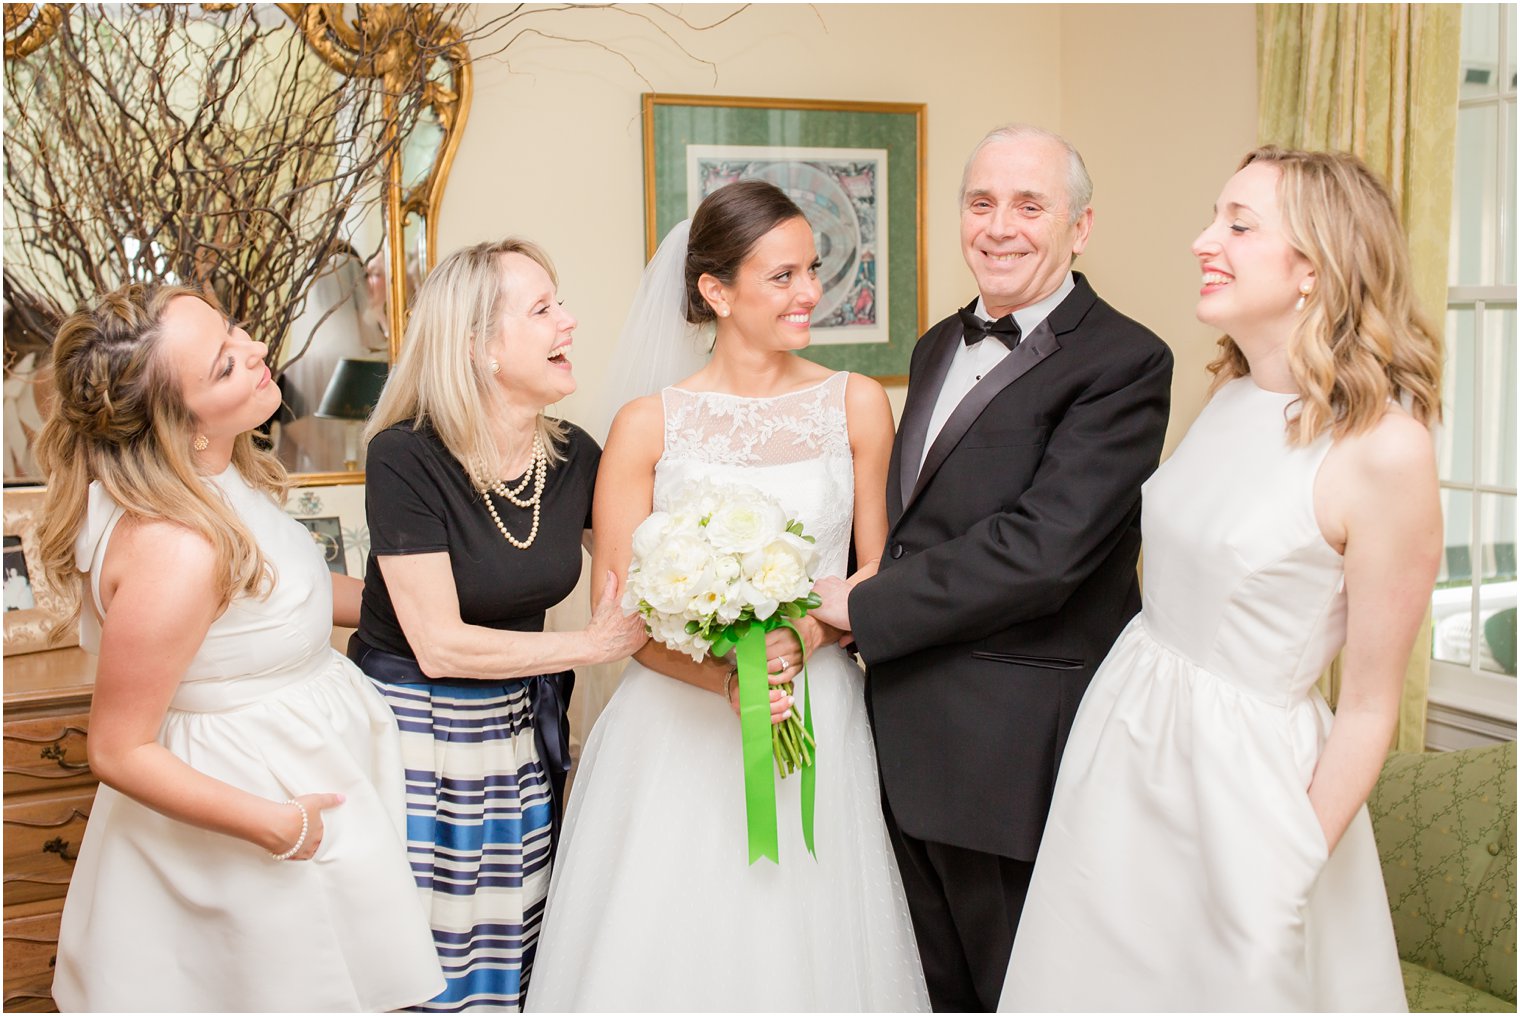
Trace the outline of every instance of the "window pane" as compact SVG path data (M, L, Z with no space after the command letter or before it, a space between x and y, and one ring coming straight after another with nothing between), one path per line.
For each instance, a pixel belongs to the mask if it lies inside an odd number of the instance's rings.
M1500 4L1464 4L1461 34L1460 97L1464 99L1479 96L1494 95L1499 89L1499 73Z
M1514 675L1515 671L1515 631L1516 579L1515 538L1515 497L1508 495L1482 494L1479 501L1482 541L1480 558L1482 581L1480 592L1477 644L1481 669Z
M1469 491L1441 489L1441 499L1445 528L1445 552L1432 600L1432 658L1462 665L1469 664L1471 648L1471 550L1469 537L1471 530L1472 495Z
M1516 164L1517 160L1516 145L1516 102L1511 99L1503 103L1503 115L1507 126L1506 143L1503 147L1505 154L1505 187L1500 199L1504 207L1505 231L1501 254L1501 282L1508 285L1516 285L1516 246L1517 242L1516 227Z
M1492 283L1499 216L1497 172L1498 130L1500 110L1499 105L1480 105L1460 109L1458 113L1457 142L1453 201L1450 285L1483 285Z
M1516 312L1514 308L1502 309L1489 306L1484 311L1484 340L1482 374L1483 414L1480 483L1511 488L1516 487Z
M1500 79L1501 91L1503 91L1506 81L1508 93L1515 94L1517 82L1516 73L1516 39L1515 10L1513 6L1501 5L1501 30L1503 37L1511 40L1504 55L1505 66Z
M1472 452L1474 428L1475 311L1469 308L1448 310L1445 351L1446 360L1443 373L1443 424L1438 432L1440 477L1446 481L1472 483Z

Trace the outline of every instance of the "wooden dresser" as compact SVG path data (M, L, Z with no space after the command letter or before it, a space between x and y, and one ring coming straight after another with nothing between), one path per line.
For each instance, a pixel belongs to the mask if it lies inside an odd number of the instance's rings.
M50 994L61 910L97 785L86 761L86 728L97 660L76 647L4 658L4 1011L56 1011Z

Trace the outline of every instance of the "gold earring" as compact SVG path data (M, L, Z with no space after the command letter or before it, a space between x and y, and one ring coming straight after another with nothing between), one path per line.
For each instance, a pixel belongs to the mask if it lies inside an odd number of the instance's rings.
M192 446L194 450L198 452L205 451L209 445L209 439L203 434L197 434L192 441Z
M489 360L489 371L494 375L500 373L501 368L499 363L496 359Z

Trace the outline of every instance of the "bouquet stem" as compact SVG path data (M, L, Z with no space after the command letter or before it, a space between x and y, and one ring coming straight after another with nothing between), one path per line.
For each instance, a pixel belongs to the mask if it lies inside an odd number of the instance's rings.
M815 749L816 745L795 711L788 719L774 726L773 741L773 751L779 776L784 779L788 774L812 765L813 761L811 747ZM777 686L790 697L794 691L794 683Z

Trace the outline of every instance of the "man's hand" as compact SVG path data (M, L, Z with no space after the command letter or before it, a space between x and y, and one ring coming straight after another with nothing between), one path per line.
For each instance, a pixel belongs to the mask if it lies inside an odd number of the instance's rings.
M852 587L842 579L835 577L823 577L816 583L813 590L822 600L822 604L808 612L810 616L839 630L844 633L840 640L845 642L852 629L849 616L848 598Z

